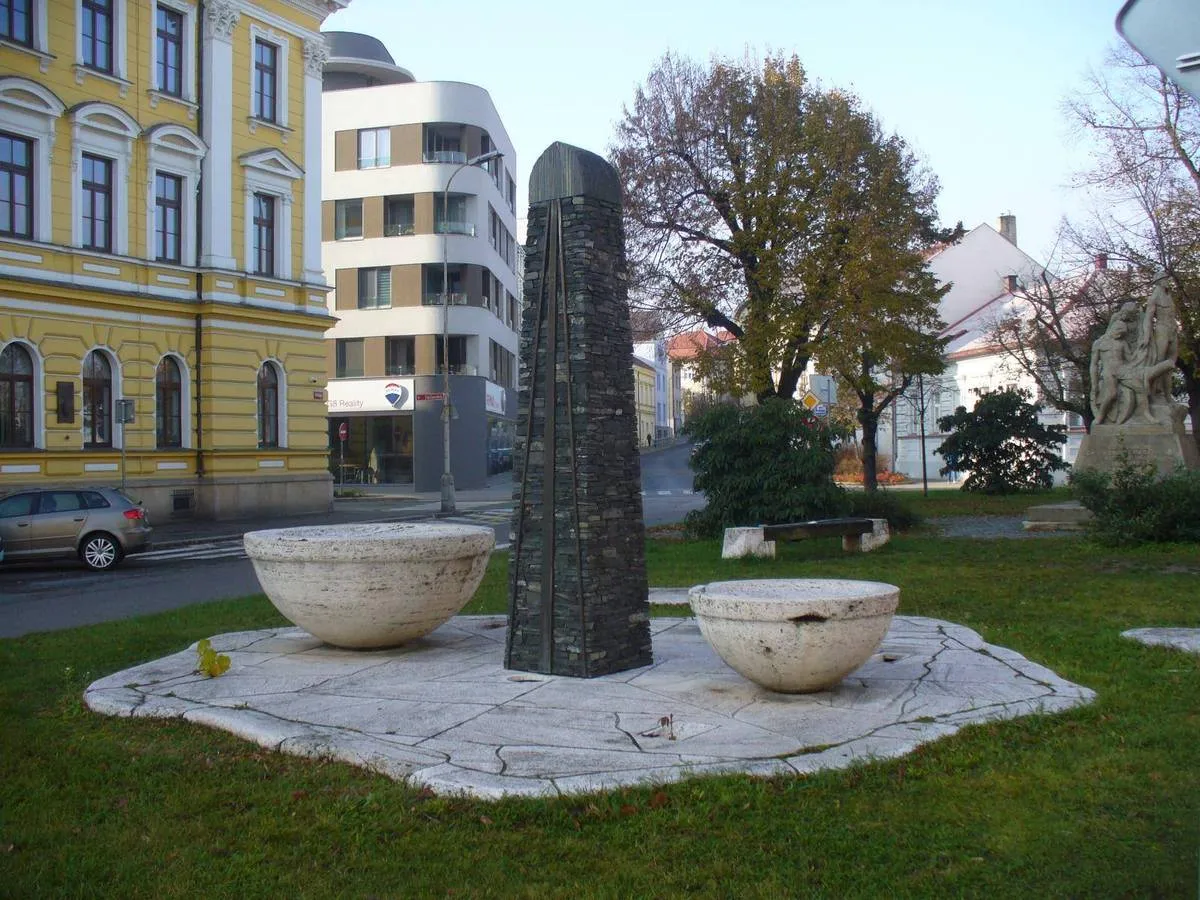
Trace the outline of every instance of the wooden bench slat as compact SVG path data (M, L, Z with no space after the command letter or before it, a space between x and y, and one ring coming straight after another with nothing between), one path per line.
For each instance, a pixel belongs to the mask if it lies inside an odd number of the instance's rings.
M828 536L850 536L870 533L873 529L873 521L868 518L832 518L805 522L763 526L763 539L768 540L789 540Z

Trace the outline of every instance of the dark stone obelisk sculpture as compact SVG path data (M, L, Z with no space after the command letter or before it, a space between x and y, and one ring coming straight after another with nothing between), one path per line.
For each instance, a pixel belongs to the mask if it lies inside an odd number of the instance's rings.
M519 405L514 453L514 513L506 666L512 669L592 678L652 663L640 480L620 186L615 170L598 155L556 142L536 162L530 180L521 336Z

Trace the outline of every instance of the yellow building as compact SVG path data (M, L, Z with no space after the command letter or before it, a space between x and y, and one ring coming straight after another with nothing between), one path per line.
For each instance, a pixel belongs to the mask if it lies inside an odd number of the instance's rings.
M322 66L328 53L318 29L325 16L350 0L72 0L4 0L0 34L0 492L38 484L127 483L129 494L144 501L153 519L182 513L221 518L264 511L328 509L331 503L324 396L326 308L321 259L320 115Z
M656 371L654 366L634 355L632 361L635 380L635 398L639 446L643 448L652 446L655 435L655 393Z

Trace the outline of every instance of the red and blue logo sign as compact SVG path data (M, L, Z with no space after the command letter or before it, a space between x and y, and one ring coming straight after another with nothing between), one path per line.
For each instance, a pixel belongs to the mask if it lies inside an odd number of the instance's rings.
M384 386L384 396L389 405L396 409L401 409L406 402L409 396L409 392L407 388L399 384L390 382Z

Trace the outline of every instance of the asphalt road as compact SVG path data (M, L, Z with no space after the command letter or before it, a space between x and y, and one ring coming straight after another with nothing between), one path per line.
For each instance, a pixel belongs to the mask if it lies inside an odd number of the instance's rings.
M75 561L0 565L0 637L17 637L31 632L56 630L165 611L199 603L260 593L259 584L238 539L164 550L128 558L114 570L96 574ZM690 510L703 506L703 498L692 493L692 475L687 466L689 447L683 446L643 456L644 521L649 525L677 522ZM507 544L511 507L498 503L497 508L467 513L454 519L493 526L499 544ZM381 520L395 516L396 502L384 499L363 502L363 522L371 519L366 503L376 507Z

